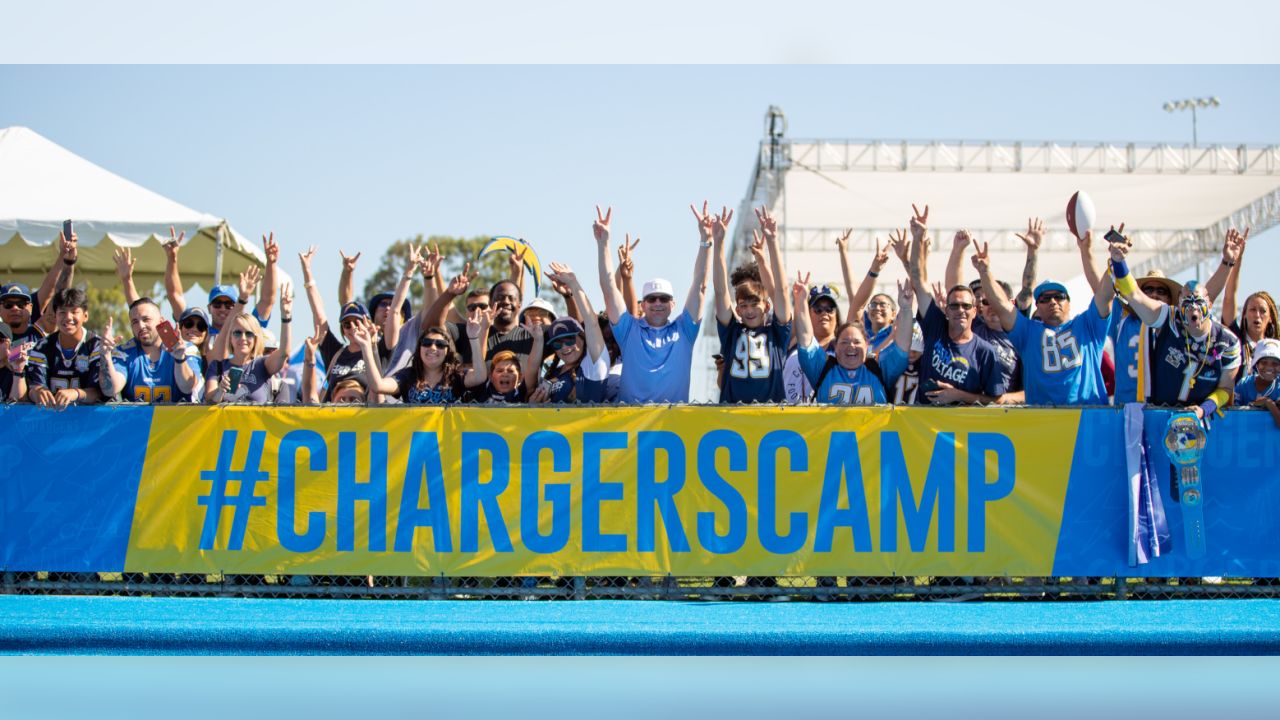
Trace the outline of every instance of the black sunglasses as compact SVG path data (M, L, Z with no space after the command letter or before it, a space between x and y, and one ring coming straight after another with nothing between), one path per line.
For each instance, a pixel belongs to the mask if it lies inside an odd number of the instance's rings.
M1069 300L1067 296L1060 293L1042 293L1036 301L1038 303L1046 303L1052 301L1056 301L1060 303Z
M10 300L4 302L2 307L7 310L9 309L22 308L29 306L29 301L17 300Z
M572 337L568 338L563 338L552 341L549 345L551 350L556 351L566 347L572 347L576 342L576 337Z
M202 321L194 319L187 319L180 324L183 329L196 329L203 332L207 330L207 325Z
M485 310L489 308L489 303L483 303L477 302L475 303L470 303L466 305L466 309L470 312L473 312L479 310Z
M817 304L811 306L811 311L817 314L836 314L837 308L833 305Z
M434 338L423 338L420 342L420 347L443 349L448 349L449 345L445 340Z

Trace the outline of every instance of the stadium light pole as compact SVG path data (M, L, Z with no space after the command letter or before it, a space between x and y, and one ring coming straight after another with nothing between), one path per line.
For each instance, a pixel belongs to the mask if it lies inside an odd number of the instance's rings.
M1193 137L1193 147L1198 146L1197 131L1197 123L1196 108L1207 108L1220 106L1220 100L1216 95L1211 97L1190 99L1166 102L1163 106L1164 110L1171 113L1180 110L1190 109L1192 113Z

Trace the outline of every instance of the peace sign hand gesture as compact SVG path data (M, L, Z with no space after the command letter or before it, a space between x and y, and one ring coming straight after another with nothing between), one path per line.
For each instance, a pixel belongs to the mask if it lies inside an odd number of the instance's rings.
M610 238L610 226L612 207L608 207L607 211L602 212L597 204L597 219L593 224L593 233L597 243L604 245L608 245Z
M755 210L756 215L760 224L760 227L766 239L772 239L777 237L777 224L776 219L771 216L766 206L762 206Z
M807 298L811 273L806 273L802 275L797 270L797 278L792 287L792 293L794 306L798 308L802 307L806 307Z
M889 236L890 244L895 254L900 260L904 267L909 267L909 251L908 238L906 229L896 229L891 231Z
M929 208L927 204L922 214L914 204L912 204L913 212L913 216L910 221L910 228L913 239L919 243L927 231L927 227Z
M278 262L279 256L279 246L274 240L274 233L273 231L267 236L263 236L264 254L268 264L274 264Z
M840 253L843 254L847 252L849 240L852 232L852 228L846 228L840 236L836 238L835 243Z
M708 212L708 202L704 201L702 212L700 214L695 206L691 204L690 208L693 213L698 224L699 233L702 243L709 243L713 234L716 217Z
M972 263L980 274L989 270L990 263L989 250L989 243L983 243L980 250L975 243L975 253L971 259Z

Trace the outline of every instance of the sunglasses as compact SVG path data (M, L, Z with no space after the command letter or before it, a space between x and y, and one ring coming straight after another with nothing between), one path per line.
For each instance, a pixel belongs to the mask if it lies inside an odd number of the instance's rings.
M644 303L655 304L666 304L672 302L673 299L669 296L658 296L648 296L643 299Z
M470 303L466 305L466 309L470 312L473 312L479 310L486 310L490 307L488 303L475 302L477 303Z
M1163 285L1152 285L1150 286L1140 287L1141 291L1148 296L1158 295L1162 295L1166 297L1171 297L1171 294L1167 288Z
M201 321L193 319L189 319L182 322L180 326L184 329L196 329L202 332L207 331L207 325Z
M234 307L235 303L231 301L227 300L218 300L210 303L210 307L216 309L229 309Z
M345 320L340 323L340 327L343 329L353 328L358 326L362 323L358 320Z
M1069 299L1066 295L1059 293L1044 293L1035 301L1039 304L1044 304L1053 301L1060 303L1067 301Z
M255 337L255 334L251 331L238 329L231 331L231 337L234 339L250 339Z
M947 304L947 309L954 311L968 311L974 309L974 304L970 303L952 302Z
M17 308L25 308L30 305L29 301L14 300L12 301L6 301L2 304L3 309L9 310Z
M563 348L571 347L576 344L576 337L572 337L570 338L563 338L552 341L549 345L550 349L554 351L557 351Z
M427 348L448 349L449 343L444 340L436 338L423 338L420 342L420 347Z
M883 309L890 308L891 304L887 302L883 301L873 301L868 304L868 307L874 309Z
M824 304L811 306L811 311L817 314L835 314L837 310L834 305Z

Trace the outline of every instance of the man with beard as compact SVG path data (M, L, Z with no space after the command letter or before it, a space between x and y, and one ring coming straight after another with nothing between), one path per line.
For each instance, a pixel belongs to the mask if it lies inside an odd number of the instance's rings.
M492 308L493 318L487 335L485 357L493 359L499 352L510 351L518 357L518 366L522 368L532 348L533 338L529 331L519 323L520 299L518 286L509 279L499 281L485 294L466 293L475 275L469 275L469 264L461 274L453 279L428 310L425 327L445 327L449 332L463 364L472 366L473 360L469 345L466 341L466 323L446 322L446 312L456 298L467 294L468 312Z
M108 397L120 397L123 401L151 403L190 402L200 380L199 359L195 346L179 339L172 349L163 346L156 328L162 321L160 308L149 298L143 297L133 303L128 311L134 339L116 347L110 319L102 336L102 352L112 360L101 364L101 388Z
M43 407L64 408L73 404L93 404L101 401L102 393L98 386L102 356L100 338L86 328L88 299L84 291L77 288L70 288L57 293L52 300L57 331L39 342L30 353L26 371L29 400Z

